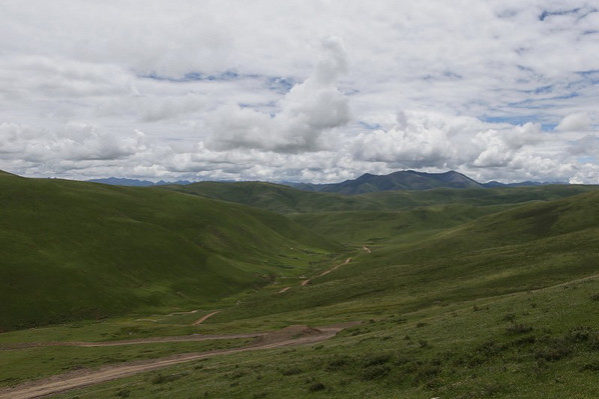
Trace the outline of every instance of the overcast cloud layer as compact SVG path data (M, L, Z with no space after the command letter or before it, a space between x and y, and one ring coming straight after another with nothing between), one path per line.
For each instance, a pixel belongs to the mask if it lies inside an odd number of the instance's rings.
M436 172L454 169L480 181L563 181L599 184L599 7L596 1L488 0L430 0L415 2L343 0L258 1L87 1L3 0L0 4L0 169L25 176L85 179L113 176L154 180L209 179L337 182L367 173L380 174L406 169Z

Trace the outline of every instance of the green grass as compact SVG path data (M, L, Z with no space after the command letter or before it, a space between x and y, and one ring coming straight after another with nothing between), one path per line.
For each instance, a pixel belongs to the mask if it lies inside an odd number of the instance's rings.
M203 397L221 398L274 397L311 398L315 397L338 398L429 398L433 397L456 398L516 397L521 398L595 398L599 393L596 383L596 355L599 351L599 333L596 322L597 301L591 299L599 290L597 277L540 290L428 308L412 313L401 314L388 310L363 325L348 330L326 343L303 348L291 348L220 357L182 365L56 396L60 398L110 398L125 390L131 398L158 398L167 395L173 399ZM169 382L157 375L180 377Z
M0 176L0 280L0 330L59 323L70 320L93 319L126 314L134 311L149 312L153 311L190 310L198 306L218 302L270 283L273 275L299 275L310 269L310 264L327 259L330 253L341 250L340 246L305 229L280 215L261 210L153 188L130 188L69 181L26 179L13 176Z
M597 190L597 186L567 185L479 189L451 189L443 188L419 191L386 191L355 195L346 195L331 193L320 193L304 191L281 185L259 182L224 183L220 182L203 182L186 185L162 186L163 189L171 190L214 199L243 204L280 213L312 213L329 212L410 210L414 208L440 205L457 204L479 206L518 204L534 201L550 201Z
M248 344L252 339L234 339L230 340L218 340L194 342L160 343L132 345L109 347L79 347L59 346L41 347L13 350L3 350L0 362L3 370L0 386L12 386L25 382L54 375L58 372L63 373L84 369L94 369L108 365L120 364L124 362L160 358L182 353L197 352L240 347Z
M117 211L145 225L137 234L158 234L154 245L177 238L177 252L200 234L200 254L208 254L202 270L207 286L226 295L170 303L167 289L160 296L163 301L148 310L143 306L121 313L125 317L78 321L0 334L0 347L13 343L78 340L101 341L150 336L268 331L294 324L320 326L343 321L364 322L319 345L260 351L206 359L54 396L58 398L279 398L433 398L598 398L596 379L599 368L599 194L594 187L560 186L474 190L431 190L419 192L389 192L347 197L317 193L297 194L296 190L268 184L245 183L231 185L203 184L181 189L127 189L83 184L75 189L93 192L89 197L76 192L68 208L82 206L77 222L87 221L96 229L126 234L128 224L111 224L110 213ZM51 254L68 257L52 236L86 238L64 226L39 241L26 241L3 215L1 232L7 232L1 241L42 246L45 252L16 251L15 262L49 260ZM111 358L121 359L113 353L69 348L55 364L45 363L24 372L25 379L58 373L72 366L96 367ZM13 351L5 362L22 371L47 354L30 349ZM13 208L14 221L44 204L29 201L20 191L33 182L25 179L13 196L23 196L22 207ZM170 263L157 265L147 284L177 281ZM195 351L193 344L174 344L157 348L147 356L160 356L164 347L175 352ZM76 254L94 267L94 240L81 241L87 252ZM219 286L219 275L224 284L232 269L241 281L239 289ZM108 267L96 278L112 278L115 285L123 276ZM191 326L194 320L216 309L221 311L200 326ZM219 200L233 201L285 213L287 217ZM76 187L63 182L34 182L38 184L59 184L61 196ZM141 349L132 347L123 352L122 359L135 359ZM351 257L352 261L324 276L319 274ZM183 274L181 284L197 285L199 280ZM30 217L30 225L36 228L52 226ZM14 373L1 376L5 384L15 381ZM168 315L172 310L200 310L196 312ZM18 296L2 292L9 304ZM35 195L50 195L47 185ZM309 276L312 282L304 287L299 283ZM222 259L227 263L210 264L210 259ZM119 252L103 259L120 259ZM89 211L100 212L98 217L90 218ZM281 287L292 287L281 295ZM131 238L130 246L141 245ZM362 250L366 244L373 253Z

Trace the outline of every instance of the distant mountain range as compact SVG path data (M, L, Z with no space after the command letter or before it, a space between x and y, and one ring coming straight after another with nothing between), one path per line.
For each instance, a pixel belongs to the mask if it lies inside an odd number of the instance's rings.
M293 187L304 191L337 193L350 195L382 191L407 190L424 190L438 188L455 188L459 189L470 188L484 188L530 186L534 186L557 183L545 183L528 181L508 184L493 181L486 183L480 183L460 173L453 171L442 173L428 173L409 170L396 172L386 175L375 175L367 173L354 180L347 180L341 183L323 184L282 182L281 184ZM149 186L172 185L186 185L194 183L186 180L171 182L160 181L156 183L144 180L111 177L109 178L88 180L91 182L123 186Z
M107 178L87 180L90 182L121 186L133 186L137 187L156 186L174 184L180 185L184 185L194 183L186 180L171 182L161 181L155 183L155 182L144 180L122 178L111 177Z
M292 187L307 191L340 193L343 194L358 194L381 191L404 190L424 190L438 188L486 188L520 186L533 186L547 184L549 183L528 182L505 184L494 181L487 183L480 183L460 173L454 171L450 171L443 173L428 173L409 170L395 172L388 175L379 175L365 174L354 180L348 180L341 183L329 184L289 183Z

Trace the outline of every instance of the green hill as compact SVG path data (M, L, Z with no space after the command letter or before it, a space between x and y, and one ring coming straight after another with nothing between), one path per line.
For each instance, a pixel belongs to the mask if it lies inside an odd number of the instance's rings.
M465 216L462 223L455 219L459 215L475 215L476 210L452 209L454 217L446 218L447 211L434 215L432 209L392 214L353 213L343 218L333 214L314 216L308 215L299 217L308 226L307 218L319 219L316 230L324 233L331 227L346 232L335 236L341 239L349 239L352 235L352 224L361 218L372 217L372 224L363 219L355 225L357 231L367 231L367 235L379 234L379 240L370 241L371 254L362 253L351 263L330 274L313 279L309 288L292 293L273 302L257 296L244 307L235 310L236 317L245 312L256 315L310 309L313 314L368 314L379 305L381 310L391 305L399 313L417 310L435 303L449 303L508 294L542 288L599 273L599 191L555 201L532 203L497 212L468 221ZM395 229L393 223L401 226Z
M58 395L62 398L162 398L217 397L376 398L596 398L599 342L599 190L586 186L545 186L481 189L436 189L420 191L389 191L347 196L337 194L306 192L268 183L206 183L158 188L130 188L52 180L36 180L0 174L0 249L4 255L0 263L0 318L7 328L116 315L99 322L91 320L0 334L0 349L8 349L0 362L0 387L70 370L199 350L195 344L174 343L160 349L151 344L114 350L26 345L41 342L120 339L165 335L268 331L292 325L323 326L340 322L363 322L320 344L264 350L200 360ZM138 314L192 309L202 307L202 313L140 318ZM192 322L216 308L221 311L198 327Z
M597 190L598 186L566 185L478 189L463 189L441 188L426 190L398 191L383 191L350 196L336 193L314 192L304 191L282 185L260 182L202 182L185 185L168 185L161 188L250 206L282 213L314 213L327 212L411 210L418 207L451 204L463 204L479 206L520 204L525 202L554 200L587 192Z
M341 249L338 245L303 228L282 216L261 210L160 189L122 187L49 179L27 179L3 173L0 177L0 290L0 328L7 329L86 318L96 318L133 312L196 306L213 302L268 283L268 274L298 274L304 272L309 261L315 261L326 253Z
M174 185L162 186L162 188L179 192L203 196L209 198L238 203L250 206L282 213L291 213L300 212L305 213L328 210L333 211L345 211L359 209L379 209L382 204L367 199L326 193L318 193L303 191L283 185L261 182L201 182L185 185Z

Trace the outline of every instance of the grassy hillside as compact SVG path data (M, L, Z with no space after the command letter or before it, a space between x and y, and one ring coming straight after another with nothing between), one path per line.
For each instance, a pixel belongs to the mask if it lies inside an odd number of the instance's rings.
M159 335L262 331L298 324L317 326L349 321L364 322L321 344L210 358L56 396L60 398L184 398L197 397L220 398L433 398L598 398L597 378L599 343L599 193L594 186L551 186L464 190L440 189L415 192L382 192L348 197L331 194L300 192L284 186L258 183L204 183L182 187L139 189L0 176L1 188L0 251L11 254L2 264L0 299L4 303L24 298L10 310L24 309L23 314L48 314L59 308L65 314L75 314L74 297L66 308L47 286L69 299L67 291L76 292L85 303L107 303L115 313L176 309L233 295L236 301L219 301L219 313L197 327L191 323L207 312L140 317L135 315L99 322L91 320L31 330L0 334L0 345L30 342L121 339ZM11 350L0 362L0 386L74 369L194 350L191 344L170 344L163 347L142 346L117 352L83 348L27 348ZM12 282L35 282L25 295L18 296ZM28 265L29 275L21 277L18 268L6 265ZM277 271L276 284L267 284L264 276ZM289 219L258 207L289 214ZM344 252L330 238L348 245ZM34 307L26 301L39 297ZM42 274L49 264L53 273ZM322 272L341 265L326 275ZM253 205L253 209L232 202Z
M201 182L187 185L178 185L162 186L162 188L224 201L233 202L282 213L291 213L298 212L307 213L321 211L346 211L358 209L380 209L381 203L362 198L344 196L335 194L307 192L282 185L260 182Z
M173 399L202 398L329 398L333 399L392 398L427 399L435 397L454 399L512 398L527 399L557 399L566 398L593 399L599 397L597 381L599 338L597 326L597 313L599 290L599 274L591 278L540 290L455 304L431 306L417 312L403 313L392 308L382 309L368 321L323 344L296 348L285 348L207 359L57 395L55 399L89 399L127 397L135 399L168 397Z
M44 179L27 179L3 173L0 177L0 286L0 328L5 329L58 322L69 319L96 318L128 312L194 306L213 302L269 282L268 274L299 274L307 270L309 262L316 262L327 252L340 250L338 246L325 238L319 237L279 215L260 210L159 189L118 187L89 183Z
M571 397L592 399L599 395L596 379L599 344L599 249L599 193L589 193L556 201L532 203L486 215L463 224L433 231L428 238L404 235L402 240L390 236L378 245L371 246L372 253L356 253L351 262L324 276L315 275L306 287L290 282L291 289L281 295L279 287L268 287L246 298L239 305L222 311L201 328L202 332L257 330L296 324L325 325L334 322L359 320L365 322L324 343L304 348L287 348L204 360L64 394L57 397L104 398L125 395L132 398L160 398L167 394L173 399L193 397L262 398L274 397L381 398L556 398Z
M447 303L537 289L593 274L599 272L599 225L596 221L599 207L599 193L595 192L548 203L529 204L483 217L456 227L438 215L430 225L414 223L414 231L399 235L387 234L386 239L370 247L372 253L368 254L363 251L354 261L330 274L312 279L310 287L290 291L283 297L268 302L269 293L264 291L233 311L232 318L248 314L259 315L309 309L312 315L337 315L361 314L368 318L370 312L377 307L391 307L401 312L413 311L436 303ZM405 218L409 220L415 215L408 214ZM444 223L451 228L442 229ZM382 237L386 231L380 230Z
M480 206L518 204L531 201L548 201L597 190L597 186L566 185L480 189L456 189L442 188L418 191L385 191L351 196L333 193L324 193L308 192L277 184L258 182L202 182L186 185L175 185L165 186L161 188L215 199L243 204L280 213L311 213L330 212L411 210L416 207L452 204L462 204Z

